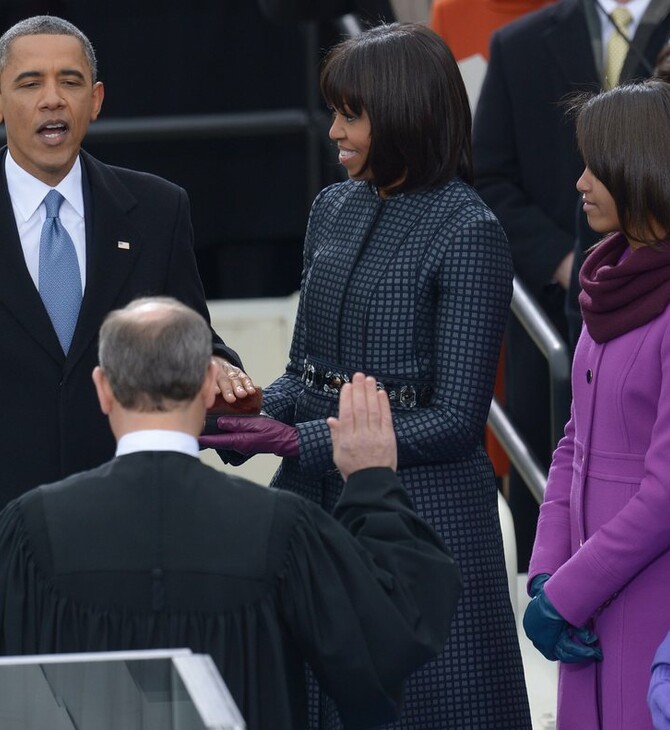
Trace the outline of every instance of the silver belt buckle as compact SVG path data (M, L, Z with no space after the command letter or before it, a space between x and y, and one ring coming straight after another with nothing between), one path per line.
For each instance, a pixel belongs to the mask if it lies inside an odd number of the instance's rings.
M400 393L399 402L408 408L412 408L416 406L417 402L417 397L416 390L413 386L409 386L405 385L400 388Z
M311 388L314 384L315 370L315 366L311 364L306 364L304 369L303 376L303 380L306 386Z
M338 372L329 370L326 371L324 376L323 391L330 394L337 395L344 384L350 381L349 375Z

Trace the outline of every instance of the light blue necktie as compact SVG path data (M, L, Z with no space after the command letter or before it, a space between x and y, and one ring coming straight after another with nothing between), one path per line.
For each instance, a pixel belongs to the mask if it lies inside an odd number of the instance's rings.
M53 189L45 196L46 217L41 234L39 256L39 292L65 354L69 349L77 321L82 298L82 291L79 267L76 253L72 239L60 221L59 210L64 198L60 193Z

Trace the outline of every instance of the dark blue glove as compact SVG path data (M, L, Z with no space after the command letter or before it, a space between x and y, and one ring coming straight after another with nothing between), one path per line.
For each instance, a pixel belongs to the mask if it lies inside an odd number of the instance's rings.
M538 594L543 587L546 582L551 576L550 574L546 573L536 575L531 582L529 591L529 595L533 598L538 595Z
M572 626L560 615L546 595L543 583L525 611L523 622L525 632L536 648L549 660L570 663L575 663L591 660L602 660L602 651L597 645L598 640L595 634L586 626L578 628Z

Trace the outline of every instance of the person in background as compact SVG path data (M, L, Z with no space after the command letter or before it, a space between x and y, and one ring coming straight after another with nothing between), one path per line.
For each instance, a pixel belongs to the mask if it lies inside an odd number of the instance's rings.
M0 151L0 232L4 264L0 270L0 398L5 416L0 431L0 507L27 489L100 464L114 453L114 437L99 409L89 374L97 360L96 344L99 327L106 313L142 293L170 294L209 316L194 257L188 199L184 190L155 176L104 165L80 149L89 125L100 113L104 95L103 84L96 80L96 58L89 40L75 26L55 16L33 16L13 26L0 37L0 119L4 122L8 146ZM212 331L213 350L219 370L218 384L227 402L258 397L236 354Z
M118 442L114 459L97 468L27 492L0 512L0 653L9 655L186 647L212 656L251 730L299 730L306 727L305 660L335 701L347 728L360 729L375 726L399 714L404 676L442 650L461 587L458 569L436 532L416 516L395 472L396 446L387 395L377 391L374 380L358 373L341 393L338 418L329 419L335 462L346 483L332 518L313 503L218 472L199 461L197 438L207 408L214 400L219 366L211 356L211 331L202 316L172 298L139 299L105 317L99 336L99 364L92 373L97 397Z
M581 728L616 730L647 730L653 726L646 700L652 658L668 627L666 607L670 601L670 532L667 519L670 503L670 307L670 85L656 80L616 87L580 103L576 120L577 141L586 166L576 185L590 226L604 239L585 259L580 275L583 329L575 352L572 375L572 415L553 458L529 570L529 593L533 596L523 620L527 635L546 658L559 660L558 730Z
M264 391L264 408L270 418L219 418L220 435L209 437L219 449L249 455L267 450L285 457L272 484L305 496L332 511L341 492L343 480L334 468L327 418L335 412L339 391L357 369L366 371L389 395L398 442L399 476L418 510L448 541L463 574L464 587L448 645L441 656L411 676L407 684L404 715L394 728L507 727L523 730L531 726L518 638L507 585L493 469L481 443L491 399L500 344L508 315L512 280L510 251L501 226L471 187L470 114L465 90L455 59L439 36L422 25L391 24L374 27L332 49L323 68L320 87L332 113L330 135L349 180L324 189L313 204L305 241L303 277L297 318L287 371ZM312 715L312 727L338 728L337 718L325 702Z
M670 0L622 0L561 0L518 19L493 34L489 64L476 111L473 133L473 147L476 188L499 219L509 239L516 276L524 283L564 340L568 342L568 322L565 311L576 242L577 196L573 187L583 165L575 144L573 123L565 119L563 101L575 93L600 90L604 85L649 76L658 52L670 35ZM548 468L552 451L548 363L515 318L511 317L506 340L506 400L509 416L540 463ZM527 571L539 506L514 468L510 474L510 506L514 516L519 572ZM626 30L633 44L630 49L615 30L610 12L626 4L632 19ZM622 66L615 79L607 66L608 49L613 38L617 39Z

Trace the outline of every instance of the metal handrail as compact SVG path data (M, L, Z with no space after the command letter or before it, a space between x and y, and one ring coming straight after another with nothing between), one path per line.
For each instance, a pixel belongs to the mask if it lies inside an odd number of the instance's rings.
M570 379L571 359L567 345L547 316L521 281L515 276L513 286L511 310L547 360L549 365L550 385L551 440L553 448L558 443L570 413ZM498 402L494 399L489 413L488 424L522 478L537 501L541 503L543 500L547 477L546 473Z
M542 503L547 479L547 474L514 426L494 396L492 401L487 423L507 454L511 462L517 470L538 503Z
M511 310L548 362L550 381L551 443L553 449L560 439L570 414L570 387L571 359L567 345L550 320L521 281L515 276Z

